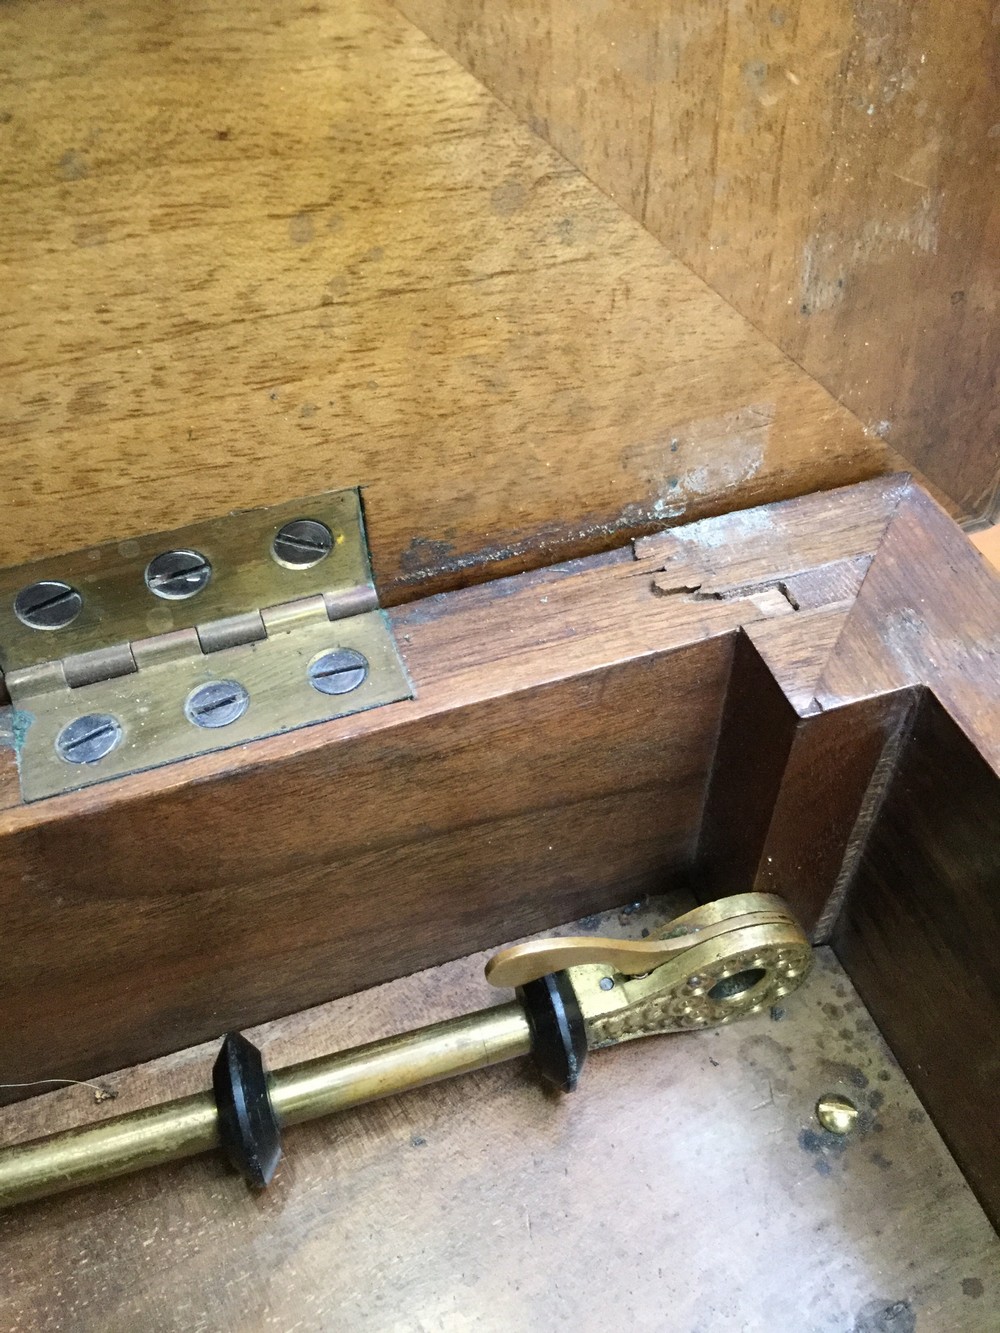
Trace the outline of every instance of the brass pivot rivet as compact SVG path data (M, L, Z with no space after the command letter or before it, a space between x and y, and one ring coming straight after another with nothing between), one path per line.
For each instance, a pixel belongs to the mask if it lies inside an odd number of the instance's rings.
M823 1128L832 1133L841 1136L847 1135L855 1126L858 1116L858 1109L851 1100L841 1094L827 1094L819 1099L816 1106L817 1117Z

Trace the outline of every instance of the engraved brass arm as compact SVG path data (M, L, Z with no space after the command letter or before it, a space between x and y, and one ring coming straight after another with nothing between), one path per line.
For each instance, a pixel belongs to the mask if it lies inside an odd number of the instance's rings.
M267 1074L258 1050L237 1033L227 1036L213 1070L213 1090L0 1151L0 1208L221 1147L236 1167L257 1188L270 1183L281 1156L280 1135L284 1127L530 1053L546 1079L567 1091L574 1089L587 1052L656 1033L699 1029L729 1022L765 1009L800 984L810 965L809 942L780 900L769 895L743 894L694 909L641 942L573 936L532 942L502 951L486 967L491 984L518 987L516 1001Z
M803 932L780 899L769 894L747 893L705 904L665 925L646 939L632 941L591 937L566 937L533 941L500 951L486 966L487 979L497 986L521 986L547 974L567 968L585 1020L589 1050L637 1037L724 1024L768 1008L800 984L809 968L811 951Z

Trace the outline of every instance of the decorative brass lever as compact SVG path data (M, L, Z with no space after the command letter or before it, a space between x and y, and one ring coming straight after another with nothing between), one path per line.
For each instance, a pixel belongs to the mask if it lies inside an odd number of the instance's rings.
M549 938L505 949L487 963L486 976L494 984L528 986L537 976L554 973L569 977L584 1021L588 1050L598 1049L642 1036L722 1025L768 1008L800 984L812 961L809 943L782 900L772 895L747 893L705 904L668 923L648 939L633 941L587 937Z
M763 894L743 894L703 906L673 921L645 939L631 940L585 936L571 936L541 939L510 947L495 955L486 966L486 979L497 987L518 987L547 974L586 964L606 964L624 977L645 974L685 955L695 942L699 944L715 939L724 939L739 930L770 926L802 933L779 898Z
M641 941L570 937L545 939L501 951L486 966L492 984L518 986L516 1001L267 1074L258 1049L239 1034L227 1035L213 1070L213 1090L0 1151L0 1208L220 1147L256 1187L268 1185L280 1158L283 1127L530 1053L546 1079L569 1092L575 1087L588 1050L612 1046L641 1036L710 1027L763 1010L802 983L810 964L810 944L780 899L752 892L700 906Z

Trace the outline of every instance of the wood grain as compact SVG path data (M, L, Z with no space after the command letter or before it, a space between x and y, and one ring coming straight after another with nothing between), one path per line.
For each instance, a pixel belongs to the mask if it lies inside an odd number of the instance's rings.
M752 884L760 862L772 814L795 735L796 715L781 687L744 631L737 637L700 829L697 856L698 873L697 895L703 902L741 892Z
M926 691L862 854L834 938L835 948L995 1225L1000 1223L1000 1126L995 1116L1000 1018L1000 839L1000 777L931 693Z
M997 303L1000 250L996 183L1000 160L1000 87L996 80L995 8L985 0L964 6L960 24L948 4L759 2L706 7L680 0L581 5L573 0L398 0L399 8L456 56L502 99L881 436L885 436L976 522L997 516L1000 493Z
M1 906L6 922L5 988L10 1019L0 1032L0 1062L10 1083L36 1077L89 1075L411 971L515 931L539 928L686 874L693 862L737 630L772 618L752 589L747 595L665 594L657 582L669 561L653 542L637 560L629 550L430 598L393 611L392 622L416 689L416 699L26 806L18 803L12 761L8 759L6 809L0 812ZM733 538L732 516L691 528L690 551L707 550L719 569L726 550L734 571L766 570L768 545L778 577L853 556L878 539L899 503L900 480L893 479L779 505L745 518L743 546ZM804 687L793 663L781 673L792 689Z
M799 614L759 620L745 628L746 643L738 645L699 843L699 859L709 897L749 883L785 896L818 940L827 940L894 767L917 694L929 687L995 770L1000 770L1000 579L944 513L917 486L887 483L896 501L890 515L871 512L850 540L849 491L823 498L822 536L839 529L844 556L801 572L796 551L803 540L822 561L821 536L805 532L820 510L796 504L785 509L781 536L770 529L773 510L730 515L639 541L637 550L665 558L660 583L703 599L750 592L770 582L799 606ZM809 612L813 595L832 604ZM873 555L861 555L862 535Z
M945 513L919 488L911 486L900 503L817 686L816 700L825 709L849 698L856 699L914 685L927 685L991 763L1000 770L1000 575L958 530Z
M803 669L810 657L799 650L792 659L814 688L814 699L793 705L750 647L754 637L781 629L785 638L767 646L771 655L786 652L802 639L803 621L788 617L747 627L745 644L738 644L700 837L698 861L709 895L747 884L782 894L819 941L831 938L993 1220L1000 1219L1000 1156L992 1104L996 1075L998 917L996 848L1000 831L1000 578L936 505L916 487L906 486L875 544L874 553L818 676ZM667 569L680 584L724 588L729 581L760 578L757 552L736 515L718 521L718 530L693 524L688 544L671 534L639 544L668 553Z
M4 1082L91 1074L259 1021L459 955L469 940L477 946L605 907L623 893L638 897L677 880L690 864L728 668L729 641L719 636L704 644L509 695L497 681L495 697L477 705L436 713L304 757L288 756L211 788L187 784L140 803L125 820L121 808L49 822L43 840L30 824L4 838L5 1020L0 1046Z
M605 548L668 522L846 483L898 465L894 453L441 51L382 0L291 7L263 1L235 7L114 0L98 9L14 0L0 13L0 42L10 58L0 131L4 167L0 206L0 325L5 333L2 357L0 563L11 563L337 487L362 484L379 588L388 600Z
M289 1131L279 1175L265 1196L255 1196L215 1157L206 1157L0 1215L0 1323L11 1333L132 1333L137 1329L250 1333L272 1328L373 1333L417 1329L595 1333L612 1325L674 1333L713 1333L903 1328L985 1333L1000 1316L1000 1244L842 971L824 950L805 989L788 997L779 1022L766 1015L713 1032L638 1042L590 1057L574 1096L558 1099L544 1092L522 1061ZM253 1031L273 1067L494 1002L478 955ZM90 1088L68 1088L0 1113L0 1139L36 1134L196 1090L208 1084L214 1044L102 1079L117 1097L95 1106ZM817 1096L842 1090L862 1106L860 1133L845 1141L822 1135L812 1115ZM585 922L586 929L632 935L683 908L677 900ZM727 1245L719 1244L719 1217L725 1218Z
M816 942L826 943L840 906L837 893L852 844L863 838L876 814L870 796L884 762L893 762L900 735L911 713L912 691L900 691L857 700L848 705L796 720L776 796L768 808L769 823L751 881L757 891L779 893L789 901L802 925Z
M392 621L416 686L416 699L24 808L8 780L0 821L6 1022L0 1033L4 1082L92 1074L386 979L504 937L685 881L704 896L759 885L784 894L822 934L880 828L882 803L915 692L934 690L989 766L997 735L996 677L989 677L993 575L956 527L905 480L892 478L689 525L620 551L432 597L393 610ZM893 636L902 611L918 606L924 630L904 661ZM937 864L942 896L963 891L954 866ZM836 638L825 665L815 649ZM995 821L987 810L980 824L989 837Z

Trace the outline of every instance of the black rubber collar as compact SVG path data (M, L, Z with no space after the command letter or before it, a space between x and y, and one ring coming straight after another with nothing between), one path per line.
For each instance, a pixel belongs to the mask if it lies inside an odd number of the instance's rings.
M217 1107L221 1146L232 1164L250 1184L260 1189L266 1187L273 1177L281 1155L280 1126L270 1098L266 1073L260 1051L238 1032L227 1034L213 1067L213 1089Z
M527 984L517 992L532 1031L532 1054L541 1073L548 1082L566 1092L574 1091L587 1054L586 1030L578 1000L567 973L563 971L548 975Z

